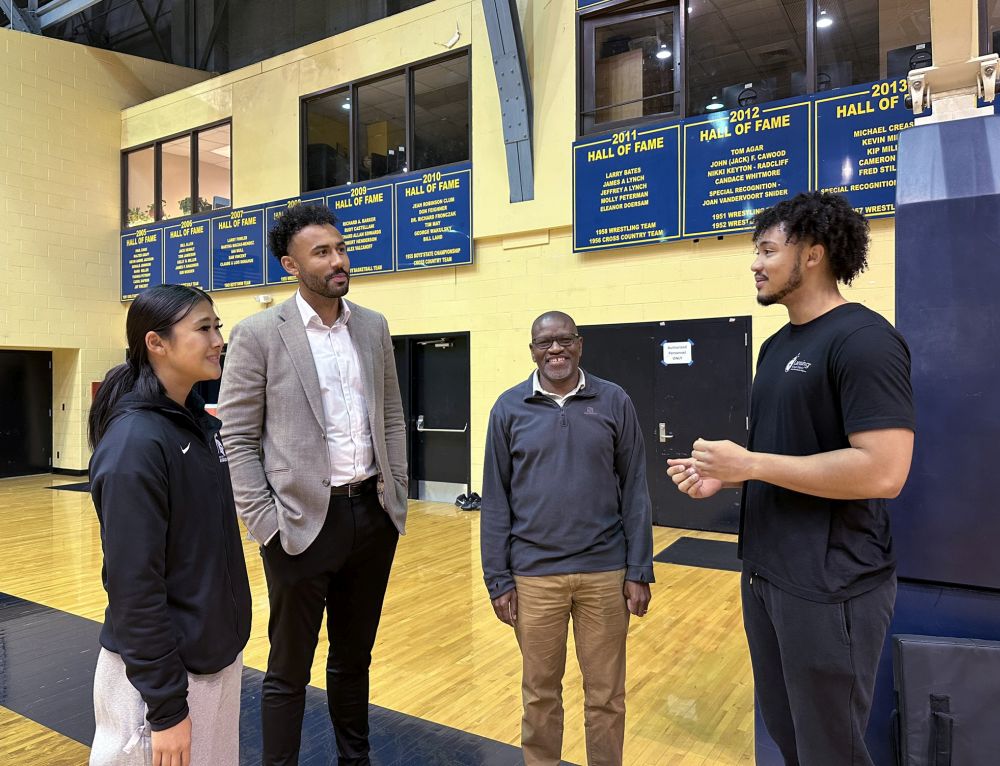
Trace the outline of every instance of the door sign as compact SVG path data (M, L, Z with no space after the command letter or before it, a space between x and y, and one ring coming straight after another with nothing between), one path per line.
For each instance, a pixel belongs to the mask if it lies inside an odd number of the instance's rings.
M663 357L661 363L666 366L683 364L688 366L693 365L693 350L694 342L690 339L685 341L675 342L663 341L661 344Z

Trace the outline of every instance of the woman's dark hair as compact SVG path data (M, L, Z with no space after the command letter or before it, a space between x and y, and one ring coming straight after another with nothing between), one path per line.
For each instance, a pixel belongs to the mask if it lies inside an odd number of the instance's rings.
M128 350L127 362L109 370L97 392L89 414L88 436L91 447L96 447L106 430L117 403L126 394L135 393L144 399L152 400L163 394L164 390L149 361L145 339L148 332L152 331L164 338L170 338L174 325L188 315L197 304L206 300L213 303L208 294L198 288L179 285L164 284L152 288L140 294L129 307L126 323Z
M268 244L273 254L279 261L283 256L288 254L288 247L293 237L302 229L311 225L326 225L337 226L337 220L332 211L324 204L298 204L286 210L277 221L268 233Z
M856 276L867 269L867 253L869 245L869 224L867 219L853 208L843 196L829 193L809 192L800 194L762 211L755 216L753 240L757 241L764 232L775 226L783 226L788 243L820 244L825 248L835 279L849 286Z

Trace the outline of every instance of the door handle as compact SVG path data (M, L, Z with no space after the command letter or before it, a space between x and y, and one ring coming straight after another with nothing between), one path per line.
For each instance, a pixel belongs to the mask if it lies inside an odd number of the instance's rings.
M465 433L468 428L467 422L461 429L431 428L424 428L424 415L419 415L417 419L416 428L417 431L423 433L431 432L436 433Z
M674 438L674 434L666 432L666 425L663 421L658 424L658 434L660 443L663 443L669 440Z

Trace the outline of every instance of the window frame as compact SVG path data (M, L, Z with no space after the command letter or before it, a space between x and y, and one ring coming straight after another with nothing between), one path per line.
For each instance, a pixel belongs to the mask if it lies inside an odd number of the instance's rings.
M611 131L627 126L682 119L686 116L686 0L666 1L662 7L645 8L637 7L635 0L626 0L622 2L603 5L580 16L577 26L577 50L582 53L577 62L578 69L577 86L577 129L578 137ZM672 112L600 123L589 128L585 128L586 116L610 107L596 108L595 103L596 61L594 47L595 30L602 26L654 17L665 12L672 13L674 18L673 29L676 42L674 53L674 67L675 87L673 91L675 107Z
M155 225L167 220L174 221L199 215L212 211L204 211L177 218L164 219L162 207L162 146L188 136L190 151L190 197L193 205L198 196L199 184L198 137L200 133L228 125L230 129L230 160L229 175L230 203L228 208L217 208L220 210L232 208L233 171L232 152L233 141L232 126L232 118L225 118L196 128L183 131L130 147L121 151L121 201L120 218L122 230L139 228L143 226ZM128 180L128 155L150 148L154 149L154 171L153 196L154 216L153 221L134 225L127 225L127 216L129 195Z
M589 6L577 12L576 35L576 137L580 138L651 123L680 121L694 113L689 108L687 44L689 0L664 0L663 5L643 8L643 0L607 0ZM595 99L593 29L598 21L626 21L653 15L671 8L677 16L674 27L677 40L675 75L675 102L677 106L673 112L605 123L586 129L585 114L599 111L592 107ZM805 0L806 89L804 95L817 94L817 33L816 22L821 0ZM985 16L988 0L978 0L980 9L980 38L984 54L993 42L988 39L988 26ZM590 28L589 36L584 30Z
M309 103L338 92L346 91L351 104L348 124L350 177L343 185L361 183L358 170L361 158L358 151L361 125L358 116L358 88L402 75L404 76L405 150L407 161L407 173L427 170L431 168L416 169L410 166L414 157L414 124L415 96L413 84L413 71L448 61L465 57L468 70L467 85L467 109L469 162L473 154L472 105L472 63L471 46L467 45L442 55L431 56L405 65L299 96L299 137L300 175L299 184L300 194L309 194L320 189L307 189L308 169L308 113ZM362 183L371 183L400 174L387 174L373 179L367 179Z

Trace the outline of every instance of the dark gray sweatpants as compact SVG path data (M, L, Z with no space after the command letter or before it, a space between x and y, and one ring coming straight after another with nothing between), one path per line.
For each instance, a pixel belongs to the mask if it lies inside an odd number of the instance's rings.
M895 600L896 584L895 575L872 590L841 603L819 603L791 595L758 576L744 571L742 578L743 615L753 670L756 696L766 727L783 755L786 766L874 766L864 740L871 706L876 672Z

